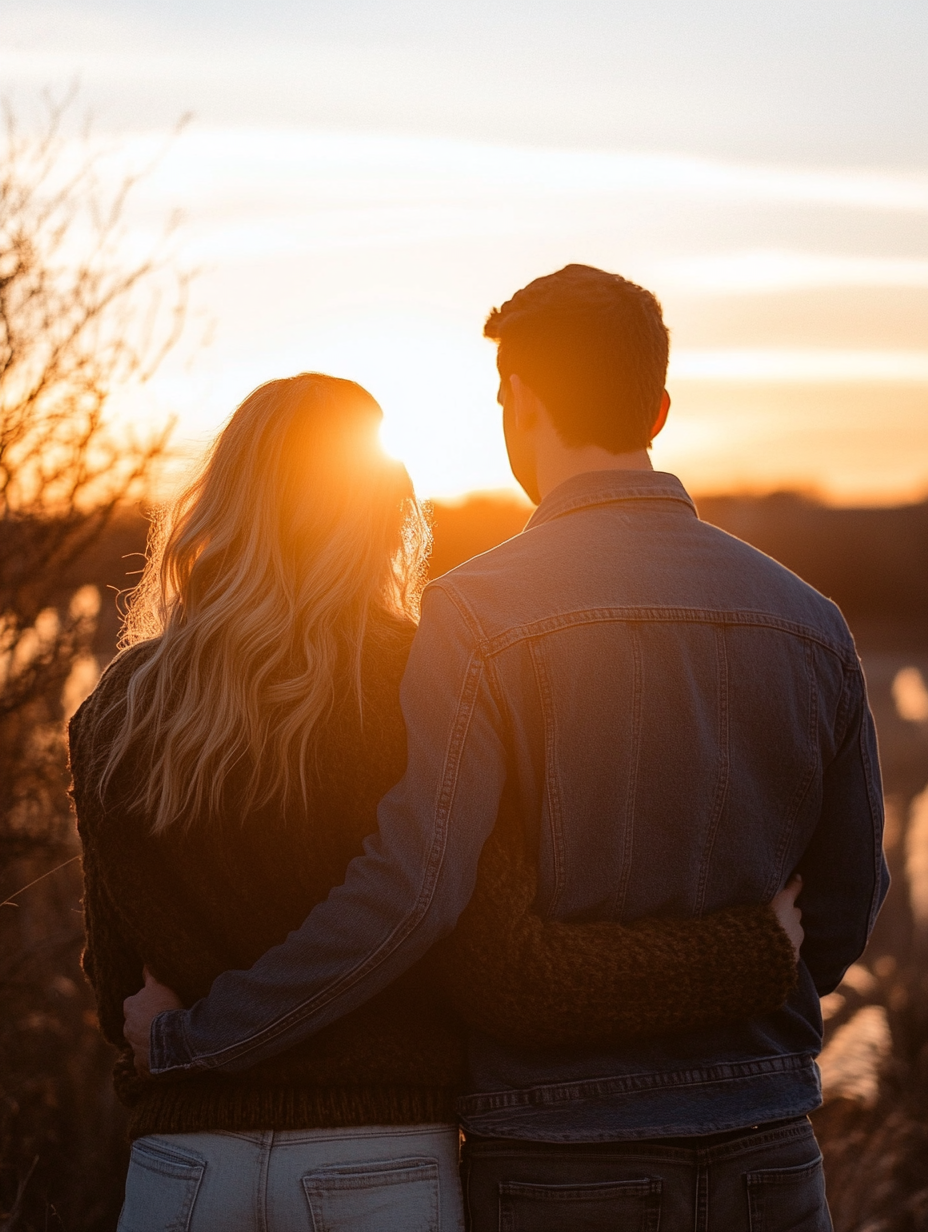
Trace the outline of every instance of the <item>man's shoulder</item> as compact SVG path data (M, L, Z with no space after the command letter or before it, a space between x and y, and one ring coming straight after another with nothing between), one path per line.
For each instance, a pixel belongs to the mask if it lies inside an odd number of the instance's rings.
M853 639L844 617L836 603L780 562L752 545L709 523L699 522L700 532L717 552L722 576L732 586L724 588L733 606L744 606L748 610L755 609L807 628L843 652L855 653Z
M534 527L454 568L431 584L429 590L442 590L481 639L491 639L520 627L526 629L553 616L563 617L587 609L623 611L642 610L702 610L709 619L715 612L723 619L756 617L811 636L834 648L844 658L854 655L853 640L841 612L833 602L775 559L718 528L695 519L684 523L678 542L639 547L624 534L607 535L598 542L564 533L569 526L550 523Z
M480 636L493 635L500 621L507 624L517 610L521 610L536 588L536 581L545 561L544 549L536 532L527 530L458 565L430 583L426 593L439 591L445 594Z

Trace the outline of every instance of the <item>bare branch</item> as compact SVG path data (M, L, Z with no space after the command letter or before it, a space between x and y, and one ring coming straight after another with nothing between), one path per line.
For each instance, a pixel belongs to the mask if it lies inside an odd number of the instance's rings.
M68 614L69 591L63 584L126 503L146 496L155 470L168 453L171 422L141 434L109 422L112 392L147 383L180 338L186 318L192 273L178 269L173 246L178 217L171 215L148 252L128 259L126 211L136 191L163 158L169 141L141 166L112 179L113 149L93 140L88 122L79 137L70 137L77 90L73 86L58 98L46 94L41 131L25 131L5 103L0 131L6 154L0 162L0 534L4 547L0 560L0 740L5 754L0 770L0 846L19 850L67 819L67 776L61 722L61 693L75 662L90 651L94 621ZM53 635L49 633L48 612L57 613Z

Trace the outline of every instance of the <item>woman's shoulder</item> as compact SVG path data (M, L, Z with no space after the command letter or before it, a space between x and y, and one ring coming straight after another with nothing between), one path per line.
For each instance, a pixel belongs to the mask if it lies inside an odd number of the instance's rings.
M155 654L160 639L152 639L132 646L118 653L104 670L96 686L75 713L69 724L69 738L73 756L75 748L97 728L101 719L109 713L118 710L127 693L132 676Z
M384 616L369 624L362 650L362 674L366 693L369 687L376 691L385 683L391 686L403 673L416 629L415 624L410 620Z
M343 665L344 676L337 683L333 708L320 732L323 778L340 780L348 766L350 776L357 775L360 768L365 765L375 779L396 774L394 763L405 756L405 731L400 704L400 685L415 630L413 622L381 617L368 625L361 648L359 681L348 662ZM360 698L357 691L358 683L361 688Z
M112 702L127 690L131 678L155 653L160 643L160 638L138 643L118 652L105 668L96 686L86 700L84 706L89 703L99 705L100 701Z
M417 626L412 619L386 614L382 614L371 620L365 645L373 649L379 647L386 653L403 653L407 654L416 632Z

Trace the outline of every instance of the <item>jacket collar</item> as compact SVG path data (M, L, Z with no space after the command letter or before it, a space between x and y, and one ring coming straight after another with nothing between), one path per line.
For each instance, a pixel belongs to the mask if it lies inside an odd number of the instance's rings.
M544 498L527 523L526 530L573 511L604 504L648 500L674 501L688 509L693 516L698 516L694 503L677 477L669 473L656 471L617 470L589 472L573 476L553 490Z

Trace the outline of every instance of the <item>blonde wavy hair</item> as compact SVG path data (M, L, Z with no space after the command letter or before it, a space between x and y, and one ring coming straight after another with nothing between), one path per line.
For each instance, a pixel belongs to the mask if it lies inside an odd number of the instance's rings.
M315 738L334 701L338 681L347 679L360 710L362 646L367 638L383 635L400 620L416 620L430 540L429 527L404 467L382 453L377 435L383 412L357 383L309 372L260 386L244 400L214 443L193 483L154 521L143 579L130 597L121 649L151 642L153 649L131 676L118 727L101 776L101 795L130 748L146 748L145 771L131 802L152 819L152 833L220 811L224 786L235 767L245 771L248 786L236 800L241 812L298 791L306 802Z

